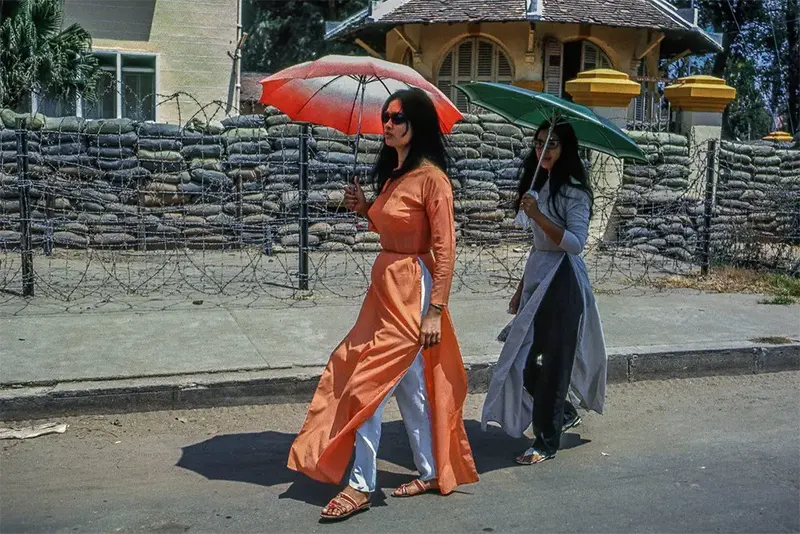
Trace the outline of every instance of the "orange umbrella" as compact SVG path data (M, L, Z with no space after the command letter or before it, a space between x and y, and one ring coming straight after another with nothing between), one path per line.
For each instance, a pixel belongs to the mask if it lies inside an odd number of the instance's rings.
M443 133L450 132L454 124L463 118L462 114L440 90L411 68L403 65L369 57L331 55L312 61L289 67L262 80L262 89L261 103L273 106L283 112L296 122L308 122L331 127L348 135L359 134L383 134L380 113L383 105L388 97L397 90L415 87L425 90L435 104Z

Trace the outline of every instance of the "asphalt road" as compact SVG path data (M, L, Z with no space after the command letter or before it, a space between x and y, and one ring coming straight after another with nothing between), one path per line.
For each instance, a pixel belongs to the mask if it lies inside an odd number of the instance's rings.
M532 467L515 466L511 459L526 446L497 430L483 433L477 423L483 396L471 396L464 414L482 481L446 497L431 495L402 500L389 497L391 488L410 479L411 458L405 434L393 402L387 413L380 456L379 490L373 509L342 523L326 526L317 522L319 510L338 490L297 476L284 467L288 448L306 413L303 405L260 406L67 418L68 432L21 441L2 441L0 472L0 532L30 532L656 532L800 532L800 372L646 382L612 386L605 415L585 415L583 425L564 437L563 449L554 460Z

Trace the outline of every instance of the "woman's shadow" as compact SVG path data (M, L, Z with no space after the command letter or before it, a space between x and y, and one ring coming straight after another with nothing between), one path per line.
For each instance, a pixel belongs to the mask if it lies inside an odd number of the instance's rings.
M295 438L294 434L271 431L220 435L184 448L176 466L195 472L211 480L224 480L255 484L269 487L290 483L289 488L278 497L301 501L323 507L341 488L319 483L288 469L286 463L291 445ZM528 441L510 437L498 428L492 427L482 432L479 421L467 420L465 425L478 472L482 474L514 466L513 458L528 446ZM381 444L378 455L379 459L402 467L411 471L415 470L403 421L393 421L383 424ZM378 487L395 487L414 479L414 475L378 470ZM562 435L561 450L577 447L589 442L573 432ZM379 490L374 500L376 505L381 505L386 496Z

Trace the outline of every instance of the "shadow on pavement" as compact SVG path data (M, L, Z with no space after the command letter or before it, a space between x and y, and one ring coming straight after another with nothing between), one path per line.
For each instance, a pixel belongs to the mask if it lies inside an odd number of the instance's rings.
M272 431L263 432L219 435L198 443L184 447L177 466L199 474L210 480L224 480L268 486L291 484L279 498L297 500L322 507L339 491L339 487L319 483L287 468L286 462L295 434ZM528 440L509 437L502 430L492 427L483 432L478 421L468 420L465 425L479 474L518 466L512 461L528 444ZM380 449L378 454L379 460L393 464L412 473L401 473L378 469L378 487L394 488L413 479L415 469L403 421L384 422ZM562 435L562 450L573 448L589 442L574 432ZM387 496L379 489L373 497L373 506L382 506Z

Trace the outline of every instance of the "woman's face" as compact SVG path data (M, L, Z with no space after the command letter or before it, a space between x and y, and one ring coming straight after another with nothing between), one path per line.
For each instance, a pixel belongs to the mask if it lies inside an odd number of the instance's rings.
M410 144L412 136L411 126L403 112L400 100L392 100L381 118L383 125L385 142L387 146L397 149L401 149L406 147Z
M561 154L561 144L560 140L556 134L552 133L547 147L545 147L545 142L547 138L547 130L543 130L537 134L535 142L535 148L538 159L541 161L541 167L549 171L551 170Z

